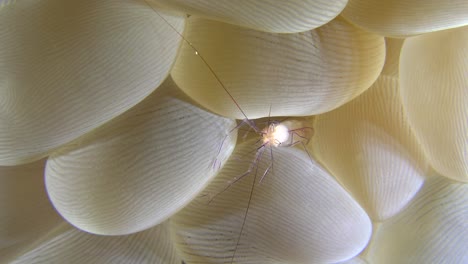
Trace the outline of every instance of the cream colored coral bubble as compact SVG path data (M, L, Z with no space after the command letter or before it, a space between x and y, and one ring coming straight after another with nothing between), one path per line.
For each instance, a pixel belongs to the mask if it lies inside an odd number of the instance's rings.
M199 108L176 88L170 78L157 90L134 108L76 141L63 147L51 155L47 163L46 172L46 182L50 200L61 215L72 224L81 229L92 233L110 235L120 235L134 233L157 225L178 211L199 194L199 193L216 174L219 166L229 157L235 143L236 132L226 138L227 133L235 125L234 121L213 114Z
M205 196L196 199L173 218L173 230L178 248L187 263L231 263L231 259L236 263L334 263L352 258L365 248L372 232L371 222L364 210L353 199L315 160L311 160L304 151L293 147L266 148L258 161L254 162L257 148L254 139L238 145L235 151L220 173L205 191ZM227 186L245 173L254 164L250 173L221 193ZM260 184L259 182L265 172L269 172ZM244 217L246 221L239 240ZM252 191L252 199L248 197ZM213 199L208 203L210 195Z
M367 251L366 259L371 263L387 264L402 263L466 263L468 256L466 249L468 245L468 185L451 181L439 176L429 179L421 191L409 206L400 214L382 223L376 231Z
M374 33L386 36L408 36L464 26L468 24L468 2L464 0L441 1L437 0L414 0L410 1L404 0L350 0L342 14L346 19L364 29Z
M11 264L42 263L68 263L72 264L93 263L114 263L137 264L147 263L148 264L181 264L182 261L175 251L168 229L169 224L166 222L148 230L135 234L123 236L99 236L87 233L72 227L65 223L42 237L35 243L12 259Z
M381 76L371 88L353 101L333 111L317 116L314 124L315 134L309 146L319 159L342 184L348 189L367 211L374 221L382 221L399 213L411 200L421 187L424 181L424 174L427 167L427 163L417 142L409 127L399 96L398 80L387 76Z
M180 38L175 31L142 0L130 1L106 0L98 1L91 0L73 1L51 0L39 1L14 1L0 9L0 165L13 165L33 161L45 156L53 149L86 133L115 117L137 104L158 87L167 75L175 58ZM183 17L164 16L180 32L183 28Z
M280 33L292 33L310 30L316 28L325 24L337 16L344 8L348 0L336 0L332 1L320 0L291 0L287 1L265 0L258 0L254 1L246 0L235 0L237 1L226 0L148 0L158 5L164 6L190 14L204 17L211 19L259 30L264 31Z
M468 48L468 26L465 27L432 33L406 39L402 48L400 59L400 80L402 100L411 126L433 167L441 174L450 178L462 181L468 181Z
M338 18L315 30L293 34L278 34L261 32L213 21L192 17L187 20L186 30L184 36L191 45L184 43L179 53L178 58L171 72L176 82L187 94L205 107L219 114L240 119L273 116L304 116L322 113L333 109L347 102L367 89L375 80L382 69L385 57L385 45L383 37L377 36L361 30ZM244 113L239 110L235 103L239 105ZM198 56L192 47L198 49Z

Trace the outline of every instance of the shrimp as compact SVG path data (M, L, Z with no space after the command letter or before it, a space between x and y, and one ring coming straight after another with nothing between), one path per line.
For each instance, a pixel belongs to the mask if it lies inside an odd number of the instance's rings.
M311 158L306 146L309 142L313 134L313 127L304 125L304 120L295 119L288 117L277 120L271 119L271 105L266 121L265 118L256 120L250 119L247 114L232 94L200 51L181 33L150 4L148 4L162 20L178 34L183 42L189 45L192 50L194 55L200 59L221 87L244 118L238 122L238 125L229 132L219 146L213 166L214 169L221 170L221 163L217 158L220 154L226 140L230 137L232 132L239 130L247 126L247 129L242 137L244 139L253 135L257 138L253 152L255 152L254 158L250 163L247 170L242 174L230 181L224 188L209 199L208 204L212 202L217 197L226 191L232 186L242 180L249 175L254 174L253 184L250 187L248 200L242 222L241 226L230 262L233 263L240 243L252 200L257 179L258 165L262 158L265 152L269 152L271 162L263 172L260 177L258 183L262 183L269 173L274 172L274 166L273 149L281 147L292 147L297 145L301 146L306 153ZM263 124L263 128L259 127Z

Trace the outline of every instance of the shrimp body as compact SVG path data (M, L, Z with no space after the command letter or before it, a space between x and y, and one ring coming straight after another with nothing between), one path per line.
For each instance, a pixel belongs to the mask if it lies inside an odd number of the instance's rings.
M263 140L264 145L271 145L275 147L277 147L284 143L289 139L289 135L290 133L288 128L284 125L276 122L272 122L266 127L262 130Z

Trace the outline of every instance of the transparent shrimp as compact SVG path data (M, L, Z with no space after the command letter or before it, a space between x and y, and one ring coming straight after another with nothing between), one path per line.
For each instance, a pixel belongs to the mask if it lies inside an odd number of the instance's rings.
M256 120L249 119L247 115L235 98L216 73L209 63L195 46L187 39L149 3L148 4L162 20L177 33L184 42L193 50L193 54L199 58L210 72L224 91L230 98L232 102L244 117L244 120L239 121L238 125L229 132L221 143L213 163L213 168L217 170L221 170L221 163L218 158L226 141L233 131L241 130L246 127L247 129L242 137L244 140L248 137L256 137L257 141L253 149L255 153L253 160L251 160L247 170L242 174L229 181L227 185L213 196L211 196L208 203L210 203L218 196L225 192L232 186L243 179L252 174L254 175L253 182L250 188L249 193L248 200L243 218L242 223L230 261L230 263L234 263L239 244L242 236L257 182L258 170L258 165L262 158L265 152L269 153L271 161L267 167L261 174L258 183L262 183L266 176L274 171L274 162L273 149L280 147L291 147L299 145L307 154L311 158L306 146L309 142L313 134L313 126L303 125L311 122L310 120L298 118L282 118L282 120L272 120L270 116L271 108L267 118ZM263 130L259 127L263 124Z

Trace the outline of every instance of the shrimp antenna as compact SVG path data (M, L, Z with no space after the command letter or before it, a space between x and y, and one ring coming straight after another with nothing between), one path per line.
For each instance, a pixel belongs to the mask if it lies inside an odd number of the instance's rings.
M206 60L194 45L181 34L170 22L166 19L149 3L148 4L148 0L145 0L145 1L151 9L175 31L181 38L184 42L188 44L195 53L197 55L198 55L203 62L216 79L217 81L232 100L236 106L242 114L247 120L250 120L237 102L227 88L221 81L218 76L213 69L207 62Z

